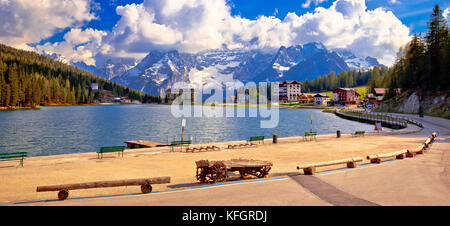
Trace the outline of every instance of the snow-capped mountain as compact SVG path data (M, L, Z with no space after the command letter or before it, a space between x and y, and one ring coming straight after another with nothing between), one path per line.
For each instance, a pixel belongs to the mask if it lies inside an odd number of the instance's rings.
M376 58L371 57L367 56L366 57L362 56L356 56L355 54L348 50L344 49L333 49L333 51L337 53L347 64L350 68L355 68L365 70L372 68L374 66L379 66L381 65Z
M306 79L310 80L320 75L328 74L332 71L338 73L342 71L347 71L351 69L338 54L333 51L328 50L322 43L317 42L307 43L308 44L287 47L281 46L270 62L263 71L253 78L253 81L273 81L294 80L303 81Z
M152 51L138 63L131 59L122 59L108 60L97 68L77 63L76 66L126 86L154 95L165 95L165 90L172 87L175 82L185 82L194 87L213 85L224 85L229 82L238 81L245 83L250 82L294 80L302 81L306 79L310 80L333 71L337 73L355 68L360 69L366 69L380 64L375 58L367 57L359 57L349 51L343 49L329 50L321 43L314 42L301 45L286 47L282 46L276 52L270 53L260 50L228 49L224 47L220 49L202 51L196 54L180 53L176 50L170 51Z
M176 82L190 82L189 75L189 71L193 68L192 59L192 54L181 54L177 51L162 52L158 51L153 51L144 58L134 67L130 69L120 76L114 78L111 80L124 85L150 94L163 96L165 94L165 90L169 88Z

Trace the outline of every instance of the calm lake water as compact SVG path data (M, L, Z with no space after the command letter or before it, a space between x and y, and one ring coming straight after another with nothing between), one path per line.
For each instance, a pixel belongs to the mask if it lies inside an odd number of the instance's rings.
M105 146L126 145L122 142L129 140L148 140L166 143L179 138L181 133L181 118L177 118L172 115L170 106L162 105L99 105L95 106L71 106L43 107L37 110L0 111L0 153L5 152L26 151L32 156L36 156L98 151L100 147ZM337 129L344 133L349 133L358 130L374 130L372 125L342 119L330 113L324 113L319 109L279 109L279 122L277 127L269 129L260 128L260 121L268 118L248 117L249 108L245 108L247 117L224 117L215 117L187 118L184 134L184 139L193 136L193 143L200 143L239 140L245 140L252 136L262 135L270 139L273 133L277 132L279 137L296 136L301 136L310 129L310 115L314 113L313 130L321 134L336 133Z

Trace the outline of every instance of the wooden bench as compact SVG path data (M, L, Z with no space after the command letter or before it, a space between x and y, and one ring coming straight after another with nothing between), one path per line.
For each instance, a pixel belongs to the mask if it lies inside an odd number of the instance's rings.
M381 163L381 160L385 158L396 157L396 159L403 159L408 151L409 150L405 149L400 151L389 153L373 155L370 155L366 157L372 163Z
M184 141L172 141L169 146L171 151L173 151L175 147L179 147L184 146L190 147L188 146L193 143L192 142L191 140L186 140Z
M305 132L304 135L304 140L307 140L308 136L309 137L311 141L313 137L315 139L316 139L317 133L316 131L311 131L309 132Z
M264 136L252 136L254 137L250 137L250 139L246 142L251 143L255 141L258 141L259 144L262 140L262 143L264 143Z
M355 131L355 133L352 133L352 137L357 136L364 136L365 135L365 131Z
M20 160L20 166L24 167L23 166L23 161L26 156L27 158L27 152L16 152L12 153L0 153L0 161L7 161Z
M346 164L347 166L347 168L355 168L356 166L356 162L360 162L364 160L363 159L359 157L355 157L355 158L344 159L318 163L310 164L299 166L297 166L297 170L303 169L305 175L311 175L315 174L316 170L317 167L321 167L326 166L341 164Z
M98 156L98 158L103 157L103 153L105 153L118 152L118 153L120 157L120 153L122 153L122 157L123 157L123 153L125 148L125 146L110 146L108 147L101 147L99 152L97 152Z
M96 188L125 186L140 185L142 193L146 194L151 192L152 188L151 184L155 184L170 183L170 177L154 177L156 178L132 179L125 180L107 181L103 181L83 183L73 184L54 185L48 186L38 186L36 190L38 192L54 191L58 191L58 199L63 200L67 198L69 194L68 190L85 189Z

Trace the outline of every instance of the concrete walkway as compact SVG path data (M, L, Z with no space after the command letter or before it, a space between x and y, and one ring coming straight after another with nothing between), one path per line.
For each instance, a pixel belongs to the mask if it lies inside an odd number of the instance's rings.
M380 164L365 164L353 169L343 169L320 172L315 176L308 176L300 174L255 180L248 180L238 181L221 184L192 187L188 189L177 189L147 194L134 194L105 197L90 197L60 201L42 201L20 204L24 205L172 205L191 206L214 205L218 206L261 205L326 205L361 205L365 206L376 205L450 205L450 121L445 119L430 117L421 118L414 115L406 115L422 123L426 128L418 132L396 136L413 136L425 140L433 131L437 131L438 135L437 139L428 152L413 158L385 161Z

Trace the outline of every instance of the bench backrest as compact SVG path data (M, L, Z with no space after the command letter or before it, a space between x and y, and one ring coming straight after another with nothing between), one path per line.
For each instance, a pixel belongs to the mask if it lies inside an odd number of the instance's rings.
M110 152L123 151L125 148L125 146L111 146L107 147L102 147L100 148L100 152Z
M305 132L305 135L317 135L317 132L315 131L311 131L313 132Z
M250 137L250 141L264 140L264 136L253 136L255 137Z
M0 153L0 159L8 159L19 158L23 158L27 156L27 152L16 152L12 153Z

